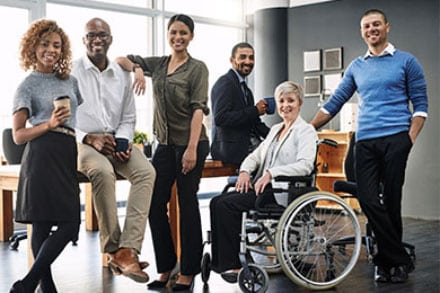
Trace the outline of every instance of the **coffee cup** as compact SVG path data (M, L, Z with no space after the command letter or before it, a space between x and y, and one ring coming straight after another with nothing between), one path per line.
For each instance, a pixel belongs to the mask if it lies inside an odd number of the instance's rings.
M124 138L115 138L116 145L115 150L115 152L126 152L128 148L128 139Z
M67 96L59 96L61 97L56 97L53 102L55 110L61 107L64 107L68 109L69 111L69 116L70 114L70 98Z
M276 105L275 98L273 97L267 97L263 99L266 101L266 114L274 114L275 112Z

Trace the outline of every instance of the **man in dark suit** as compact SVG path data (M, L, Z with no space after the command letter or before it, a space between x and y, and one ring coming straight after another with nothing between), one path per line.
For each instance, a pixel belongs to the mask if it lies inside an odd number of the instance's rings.
M246 156L257 147L260 142L265 138L270 129L261 121L260 116L266 113L266 109L267 105L264 99L259 101L254 106L254 98L252 93L246 84L245 79L252 71L254 66L254 49L249 43L237 43L233 48L230 60L232 67L227 73L219 78L214 85L211 92L211 98L213 117L211 155L214 160L220 160L226 163L231 163L239 165Z

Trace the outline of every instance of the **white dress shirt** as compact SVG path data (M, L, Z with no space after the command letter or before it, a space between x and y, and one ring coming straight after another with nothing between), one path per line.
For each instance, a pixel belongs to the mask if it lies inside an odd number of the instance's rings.
M127 138L131 142L133 138L136 120L136 112L131 80L130 73L125 71L117 64L109 61L106 69L102 72L91 62L86 55L73 63L72 74L78 79L79 87L84 103L78 108L76 129L78 142L82 142L85 135L89 133L114 133L115 137L120 137Z

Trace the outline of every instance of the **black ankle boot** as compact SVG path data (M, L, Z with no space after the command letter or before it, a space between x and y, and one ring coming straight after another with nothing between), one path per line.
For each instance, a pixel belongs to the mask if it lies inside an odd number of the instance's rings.
M9 292L10 293L27 293L22 281L18 281L14 283L11 288Z

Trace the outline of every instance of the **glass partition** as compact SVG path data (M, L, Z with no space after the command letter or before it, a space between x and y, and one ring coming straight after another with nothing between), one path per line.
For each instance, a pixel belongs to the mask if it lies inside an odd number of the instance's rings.
M213 18L230 21L236 22L240 22L244 18L244 14L243 1L233 0L213 0L205 1L207 0L195 1L169 0L164 0L164 10L169 11L175 13L182 13L194 16L200 16L208 18Z
M9 128L12 126L12 103L14 94L20 82L28 74L19 66L19 44L22 36L27 29L28 26L29 10L19 8L1 7L0 12L0 25L2 28L2 66L0 66L0 73L1 87L0 91L1 95L0 120L0 129ZM3 156L3 151L1 153Z

